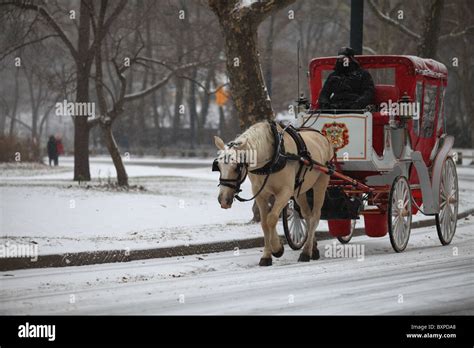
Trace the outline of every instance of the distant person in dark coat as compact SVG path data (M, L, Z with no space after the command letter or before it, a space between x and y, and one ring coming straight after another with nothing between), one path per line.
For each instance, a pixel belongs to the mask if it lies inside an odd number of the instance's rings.
M338 53L338 57L336 62L334 71L328 77L322 89L318 100L320 109L364 109L368 106L374 103L375 89L373 80L369 72L361 68L359 63L354 57L354 50L348 47L344 47Z
M52 165L52 161L54 161L54 165L57 166L58 164L58 153L56 140L54 136L50 136L49 140L47 144L47 148L49 160L49 164L50 166Z

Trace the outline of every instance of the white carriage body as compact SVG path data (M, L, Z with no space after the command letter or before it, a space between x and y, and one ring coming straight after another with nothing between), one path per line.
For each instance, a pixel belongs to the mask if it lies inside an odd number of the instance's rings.
M319 115L305 115L299 118L299 126L306 121L306 124L321 132L330 138L327 132L333 124L339 130L338 135L339 139L332 139L341 143L336 149L337 160L343 171L371 171L380 173L393 171L394 168L404 161L411 161L411 156L413 151L408 137L405 130L400 128L392 128L388 125L384 126L384 148L383 153L380 157L373 148L373 140L372 113L367 112L363 113L348 113L338 114L322 113Z

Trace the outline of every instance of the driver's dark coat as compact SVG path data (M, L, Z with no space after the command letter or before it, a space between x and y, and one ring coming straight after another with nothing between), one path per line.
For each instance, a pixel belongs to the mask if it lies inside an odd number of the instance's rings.
M361 68L358 63L351 61L348 68L336 67L335 71L329 75L320 93L319 100L319 107L322 109L364 109L369 105L374 103L375 87L371 75L365 70Z

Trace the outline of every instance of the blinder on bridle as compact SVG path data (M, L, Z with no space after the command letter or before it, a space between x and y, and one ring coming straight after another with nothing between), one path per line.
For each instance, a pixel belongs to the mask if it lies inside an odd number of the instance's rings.
M220 170L218 166L218 161L216 158L213 162L212 166L212 170L213 172L217 171L221 171Z
M219 185L225 186L234 189L236 195L240 192L241 192L240 186L245 181L248 172L247 169L244 175L242 175L243 167L247 168L248 164L239 162L236 167L237 177L234 179L230 179L222 178L220 175L219 180ZM220 171L218 164L219 160L216 158L213 162L212 167L212 171Z

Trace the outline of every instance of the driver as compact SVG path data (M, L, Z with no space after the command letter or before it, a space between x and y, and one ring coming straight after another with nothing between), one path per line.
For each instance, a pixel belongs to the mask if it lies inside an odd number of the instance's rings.
M328 77L322 89L318 100L320 109L365 109L374 102L375 88L372 78L369 72L361 68L359 63L354 57L355 51L349 47L344 47L338 52L338 56L334 70Z

